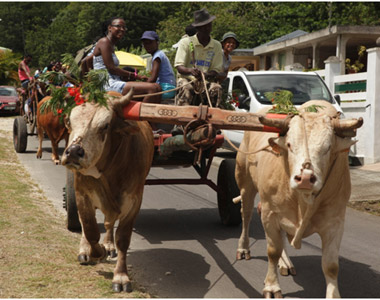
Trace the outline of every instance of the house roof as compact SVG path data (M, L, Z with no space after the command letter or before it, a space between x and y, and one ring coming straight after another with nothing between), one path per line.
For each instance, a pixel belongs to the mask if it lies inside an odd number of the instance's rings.
M236 55L249 56L253 56L253 48L239 49L241 48L237 49L236 49L232 51L231 55Z
M342 26L334 25L334 26L310 33L301 30L297 30L265 44L263 44L253 49L254 55L262 55L273 52L291 48L303 46L310 45L324 41L331 40L335 44L338 35L349 35L358 37L363 38L369 38L378 37L380 34L380 26Z
M274 44L295 38L308 34L308 32L301 30L297 30L282 36L263 45L270 45Z

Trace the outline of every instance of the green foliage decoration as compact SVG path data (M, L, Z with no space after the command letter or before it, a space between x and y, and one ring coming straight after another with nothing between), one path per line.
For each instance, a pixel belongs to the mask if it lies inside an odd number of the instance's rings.
M297 109L293 104L292 100L293 96L292 92L291 92L287 90L277 90L279 91L265 93L265 98L270 99L273 104L273 108L268 111L269 113L284 114L292 114L297 115L300 113ZM305 112L313 112L317 113L320 109L324 109L326 107L319 105L311 105L304 108Z
M74 60L74 57L69 54L64 54L61 61L68 66L68 72L66 73L52 71L44 74L40 75L40 80L49 82L48 90L51 94L51 99L45 102L41 107L41 113L45 113L46 109L50 109L55 115L59 115L61 122L65 116L70 115L72 109L76 106L88 102L104 106L108 108L107 101L109 97L103 88L109 79L108 71L104 69L100 70L91 70L80 80L80 71ZM74 85L74 87L61 86L57 86L57 84L64 84L68 82Z
M279 91L271 92L267 92L265 93L265 97L270 100L273 104L273 107L268 112L272 113L283 114L297 114L299 113L297 109L293 104L292 100L293 96L293 93L287 90L277 90Z

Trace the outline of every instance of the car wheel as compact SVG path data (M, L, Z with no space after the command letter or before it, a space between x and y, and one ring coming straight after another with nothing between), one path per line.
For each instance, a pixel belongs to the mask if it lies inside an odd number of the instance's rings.
M236 183L235 176L235 166L236 164L235 159L224 159L221 163L219 167L217 179L217 185L218 189L217 196L219 212L221 220L224 225L239 225L241 222L241 203L235 204L232 200L236 197L240 195L240 191Z
M17 153L24 153L26 149L27 145L27 139L28 135L27 130L27 126L24 118L20 116L19 116L15 118L13 126L13 138L14 148Z

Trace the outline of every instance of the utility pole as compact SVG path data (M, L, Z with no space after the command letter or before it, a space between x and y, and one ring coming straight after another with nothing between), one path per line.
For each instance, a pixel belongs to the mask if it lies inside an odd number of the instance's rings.
M328 28L330 33L331 32L331 28L332 16L332 2L329 2L329 23Z

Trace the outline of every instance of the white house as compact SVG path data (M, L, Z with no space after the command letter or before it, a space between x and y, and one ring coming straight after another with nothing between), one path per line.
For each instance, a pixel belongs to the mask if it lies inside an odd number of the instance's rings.
M348 57L352 61L357 60L358 46L364 45L367 49L375 47L377 38L380 37L380 26L338 26L336 25L325 29L310 33L301 30L297 30L253 49L254 55L260 57L260 70L267 70L271 68L282 70L288 70L293 65L297 63L302 65L304 69L324 69L324 62L328 57L337 56L343 63ZM345 65L342 63L340 73L345 75ZM366 64L367 59L365 55L362 61ZM366 67L362 71L366 72Z

